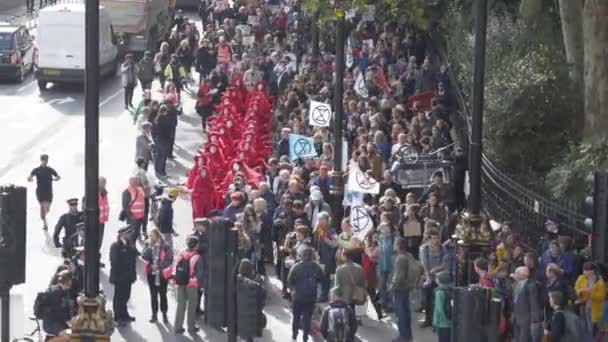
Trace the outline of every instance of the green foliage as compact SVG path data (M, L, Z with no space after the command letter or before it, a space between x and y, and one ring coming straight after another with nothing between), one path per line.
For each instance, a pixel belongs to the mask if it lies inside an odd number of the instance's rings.
M484 151L499 168L535 190L548 193L544 185L546 175L556 164L560 163L569 146L578 140L581 100L572 92L561 41L559 27L556 23L553 10L546 11L536 20L534 25L528 25L510 15L514 11L497 6L501 11L492 11L488 19L485 81L484 134ZM471 93L473 70L473 23L468 2L455 0L449 8L441 27L445 37L452 70L457 74L460 85L467 97Z
M587 175L596 170L608 168L608 144L595 145L585 144L571 146L568 152L563 159L547 176L547 184L554 196L561 198L570 198L578 200L582 200L590 189L586 179Z
M380 13L383 17L379 20L390 20L388 19L396 20L400 23L407 23L412 25L420 30L427 30L429 26L429 15L430 7L435 3L423 0L383 0L380 4Z

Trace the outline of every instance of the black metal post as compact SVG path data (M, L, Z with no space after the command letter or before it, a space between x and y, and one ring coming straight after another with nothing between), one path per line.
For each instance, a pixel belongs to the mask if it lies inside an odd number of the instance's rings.
M238 230L233 228L228 231L227 240L227 249L229 253L227 257L227 271L228 275L227 294L227 306L228 304L227 313L228 318L227 321L227 331L228 335L227 342L236 342L238 333L237 310L238 310L237 303L237 291L236 287L239 261L237 256L238 250Z
M318 60L320 53L319 43L320 37L320 30L318 22L318 15L316 12L313 18L312 27L313 31L312 42L312 57L314 60Z
M344 11L336 11L336 72L334 102L334 122L333 126L334 146L334 163L333 167L330 192L333 198L332 212L334 217L332 217L333 223L335 227L339 227L342 219L343 209L342 203L343 191L342 149L343 137L343 92L344 88L343 84L345 65L345 41L344 37L345 25Z
M0 285L0 300L1 304L0 311L1 318L0 325L1 332L0 341L3 342L10 342L10 290L12 286L9 281L4 283Z
M85 44L86 48L85 55L86 60L85 83L85 203L85 294L88 298L96 298L99 293L99 237L99 212L98 197L99 187L98 183L99 175L99 85L100 79L99 56L99 0L86 0L85 9L85 29L86 34Z
M481 175L482 153L483 117L484 95L484 87L486 44L487 12L487 0L475 0L475 41L474 64L473 97L472 99L473 107L471 137L469 154L470 166L469 164L470 176L470 191L469 204L468 208L471 215L479 215L481 208Z

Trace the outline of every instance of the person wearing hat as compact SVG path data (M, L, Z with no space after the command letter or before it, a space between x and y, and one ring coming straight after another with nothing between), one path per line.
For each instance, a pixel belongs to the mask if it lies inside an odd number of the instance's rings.
M173 204L177 198L179 193L179 190L175 188L171 188L166 195L161 198L157 221L155 222L164 239L169 246L173 246L173 235L178 236L174 229L174 217Z
M434 291L434 308L433 312L432 325L436 332L437 333L439 342L451 342L452 311L452 297L450 285L452 282L452 278L450 273L446 271L442 271L437 274L435 280L438 286Z
M53 168L48 166L48 155L43 153L40 157L41 165L33 169L27 179L28 182L31 182L35 176L37 184L36 191L36 196L40 206L40 217L43 222L43 230L47 230L48 228L46 217L50 209L53 198L53 194L52 185L53 181L61 180L58 174Z
M126 226L118 230L118 239L110 246L110 283L114 285L113 309L114 313L114 320L120 327L132 322L136 319L128 314L127 305L130 298L132 284L137 280L136 263L139 254L131 239L133 232L132 226Z
M312 227L316 227L318 222L318 217L319 213L324 212L328 213L331 217L331 209L330 205L323 200L323 196L320 190L311 191L310 197L310 201L306 204L304 210L306 214L308 221L312 223Z
M76 233L78 224L83 224L84 220L83 212L79 211L77 198L70 198L67 202L69 208L67 213L63 214L59 219L55 227L53 235L53 241L56 248L63 248L64 251L71 249L70 245L72 236ZM62 230L64 230L64 234L62 242L60 244L59 237Z
M139 61L137 71L138 69L138 78L141 84L143 90L147 90L145 89L150 89L155 77L155 65L154 60L150 51L145 51L143 58Z
M121 81L125 91L124 96L124 100L125 110L128 110L133 107L132 101L133 97L134 89L137 85L138 66L133 59L133 54L127 54L123 63L120 70L121 76Z

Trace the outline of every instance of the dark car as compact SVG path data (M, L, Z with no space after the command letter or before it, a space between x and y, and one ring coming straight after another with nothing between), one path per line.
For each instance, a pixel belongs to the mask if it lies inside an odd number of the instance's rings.
M10 79L22 82L27 72L32 71L37 63L37 56L38 52L33 39L28 30L25 26L11 23L0 23L0 79Z
M409 161L403 160L394 162L391 169L391 173L394 182L400 185L409 192L413 192L418 198L431 186L433 174L437 171L442 171L445 183L450 183L452 180L452 162L438 159L433 156L421 154L415 161Z

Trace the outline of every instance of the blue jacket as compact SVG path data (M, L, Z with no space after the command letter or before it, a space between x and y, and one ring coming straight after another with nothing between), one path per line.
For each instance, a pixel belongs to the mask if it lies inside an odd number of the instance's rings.
M551 263L555 263L560 266L560 267L564 272L567 276L573 272L573 263L565 254L561 253L556 258L551 255L550 249L547 249L541 257L540 262L540 270L542 271L543 279L547 265Z
M241 213L242 213L244 208L242 207L233 206L231 202L224 210L222 215L223 217L232 221L236 221L237 219L237 215Z

